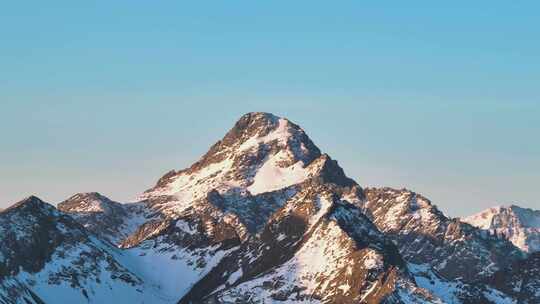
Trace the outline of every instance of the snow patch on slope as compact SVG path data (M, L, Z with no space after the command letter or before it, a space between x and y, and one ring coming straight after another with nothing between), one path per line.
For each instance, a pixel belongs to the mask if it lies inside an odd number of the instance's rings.
M163 243L155 247L152 241L146 241L142 246L128 249L123 254L127 257L123 260L131 265L130 269L152 284L154 289L156 289L167 298L177 301L189 291L193 285L197 282L213 268L218 264L225 255L237 249L238 248L232 248L228 250L218 250L219 245L212 247L190 251L186 249L177 247L171 247Z
M434 273L429 265L409 264L408 263L408 267L415 277L415 280L419 287L423 288L431 292L442 300L446 303L461 303L457 296L463 287L463 285L458 281L448 281L441 278Z
M231 169L233 163L231 159L226 159L220 162L211 164L198 171L189 174L185 171L179 175L169 184L165 187L143 195L142 199L154 196L174 196L175 199L164 204L162 204L162 208L171 212L179 213L189 207L194 200L205 197L211 190L228 189L237 186L233 181L227 181L223 178L226 172ZM169 211L167 207L172 207Z
M289 122L283 118L278 118L278 125L276 129L265 136L260 137L256 135L252 137L247 140L239 147L239 151L243 151L252 149L259 146L259 145L271 142L277 140L279 144L284 145L287 143L287 139L291 136L289 129Z
M36 273L21 272L16 277L20 282L25 282L36 295L46 303L58 303L60 299L64 303L90 303L94 304L105 303L141 303L173 304L177 299L167 298L162 295L159 290L145 284L145 282L135 277L123 267L127 265L119 264L95 253L97 248L105 251L114 249L92 237L92 244L97 247L91 247L85 244L80 244L75 247L59 248L52 257L50 262L45 265L43 269ZM111 272L111 265L117 265L119 272Z
M272 191L288 187L292 185L300 183L306 180L309 176L309 172L302 161L297 162L291 166L287 167L280 167L279 162L289 158L290 158L285 151L281 151L273 156L263 164L263 165L257 172L251 185L247 189L254 195L265 192Z

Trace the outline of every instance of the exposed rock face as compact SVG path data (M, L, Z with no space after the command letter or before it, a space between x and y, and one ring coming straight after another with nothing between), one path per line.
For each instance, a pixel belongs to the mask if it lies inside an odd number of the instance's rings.
M439 274L448 279L459 279L471 283L489 277L496 271L503 268L522 257L522 253L510 243L490 235L481 230L454 219L447 218L427 199L413 192L406 190L397 190L389 188L369 188L364 190L367 198L366 202L362 205L368 215L379 229L384 232L396 242L402 254L407 261L416 264L428 264Z
M78 224L67 217L63 218L59 218L59 214L54 207L43 202L38 198L34 196L30 196L14 205L2 212L0 226L2 239L1 254L3 258L2 262L2 266L0 274L4 276L18 273L20 269L31 272L36 272L43 268L46 262L50 261L52 254L60 244L64 242L64 234L61 229L72 231L71 235L73 241L78 241L82 240L87 236L78 228Z
M505 269L497 271L488 281L491 286L513 297L519 303L527 304L540 303L540 252L534 252L527 259L515 262Z
M520 207L512 205L507 207L498 207L490 208L479 213L462 219L462 221L487 231L491 234L507 239L513 243L517 247L526 252L533 252L540 251L540 211Z
M226 258L182 299L181 303L258 303L286 301L292 302L327 303L400 303L406 293L409 303L419 303L436 299L432 295L416 286L395 246L385 238L357 207L342 199L339 194L348 192L334 184L321 184L317 178L299 185L297 193L287 201L285 205L273 215L260 235L246 243L232 255Z
M142 193L140 202L121 204L98 193L76 194L58 205L58 210L33 196L0 213L0 303L51 304L63 302L78 303L328 303L464 303L532 303L537 300L538 274L538 258L533 255L522 261L525 255L508 241L493 233L447 217L425 198L408 190L362 188L345 174L336 161L320 151L298 125L267 113L249 113L240 118L233 128L198 161L187 169L167 172L154 187ZM516 229L516 221L498 220L505 229Z

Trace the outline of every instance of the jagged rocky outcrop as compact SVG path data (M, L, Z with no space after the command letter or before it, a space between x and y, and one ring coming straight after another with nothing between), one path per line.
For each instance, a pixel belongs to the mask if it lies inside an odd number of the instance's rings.
M399 190L388 188L365 188L366 201L362 203L362 207L378 228L395 241L405 259L413 264L428 264L438 273L447 279L458 279L470 283L489 277L496 271L523 257L522 252L509 242L490 235L479 229L455 219L448 218L433 205L427 198L406 189Z
M482 229L495 236L509 240L517 247L526 252L535 252L540 251L540 211L521 207L514 205L506 206L502 206L490 208L481 212L462 219L461 220L474 226Z
M526 255L507 240L487 231L447 217L422 196L407 190L363 188L346 175L337 162L321 152L298 125L272 114L256 112L246 114L198 161L187 169L169 171L135 203L118 203L96 192L77 194L58 204L58 210L36 198L30 198L0 213L0 303L58 303L58 294L74 303L305 303L515 303L523 299L537 299L529 291L536 287L536 271L524 272L525 267L534 268L538 259ZM517 292L516 279L524 282Z
M87 229L114 244L118 244L131 235L143 224L152 219L159 218L158 214L153 212L147 208L144 203L139 203L123 204L113 201L97 192L79 193L56 205L59 210L69 214Z

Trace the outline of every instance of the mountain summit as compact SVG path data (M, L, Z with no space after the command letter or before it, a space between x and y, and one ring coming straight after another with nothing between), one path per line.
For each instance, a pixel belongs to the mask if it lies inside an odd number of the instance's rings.
M214 175L219 175L219 181L228 180L228 188L248 188L254 194L280 188L304 180L308 174L306 167L321 155L320 151L313 143L301 128L287 120L268 113L255 112L247 114L241 117L231 130L225 135L223 139L214 144L205 155L188 169L170 172L160 179L155 187L147 191L145 196L177 193L185 186L182 182L182 176L193 175L204 178Z
M214 144L206 154L189 168L178 171L170 171L159 180L155 187L146 191L141 198L152 201L160 201L159 197L172 196L177 200L174 205L168 201L166 206L158 202L155 206L160 210L167 213L180 212L190 206L190 202L203 198L213 189L226 198L238 199L271 192L289 187L315 177L324 178L329 181L350 186L357 184L345 176L341 168L326 154L322 155L320 151L300 127L286 119L267 113L256 112L247 114L241 117L223 139Z

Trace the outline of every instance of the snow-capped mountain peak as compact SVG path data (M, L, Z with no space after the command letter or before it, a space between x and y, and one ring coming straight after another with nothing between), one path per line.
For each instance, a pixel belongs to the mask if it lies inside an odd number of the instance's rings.
M231 176L239 182L253 177L254 172L245 167L260 167L267 157L279 154L280 167L287 167L301 161L303 167L321 155L320 151L313 143L302 129L297 125L284 118L281 118L269 113L253 112L242 116L220 141L214 144L202 158L187 169L179 171L172 171L167 174L159 181L155 188L159 188L182 173L201 173L212 174L216 171L239 166L244 167L246 172L241 172L236 176Z
M244 115L238 120L230 131L225 135L223 139L214 145L203 159L225 152L229 152L234 151L239 152L253 149L257 149L262 145L271 145L275 144L279 148L290 148L296 158L307 163L309 162L320 154L319 150L308 137L302 128L285 118L282 118L269 113L257 112L252 112Z
M520 207L512 204L508 206L499 206L490 208L460 220L477 227L488 231L501 237L508 239L517 247L526 252L531 252L540 251L540 211Z
M204 156L190 167L179 171L171 171L163 176L154 187L143 194L140 199L151 201L160 201L155 207L166 214L177 214L191 206L194 201L205 198L210 191L215 190L225 197L253 196L286 188L303 182L317 175L328 165L329 157L322 154L300 127L286 119L267 113L255 112L243 115L227 133L223 139L214 144ZM165 196L169 197L166 205L156 198Z

